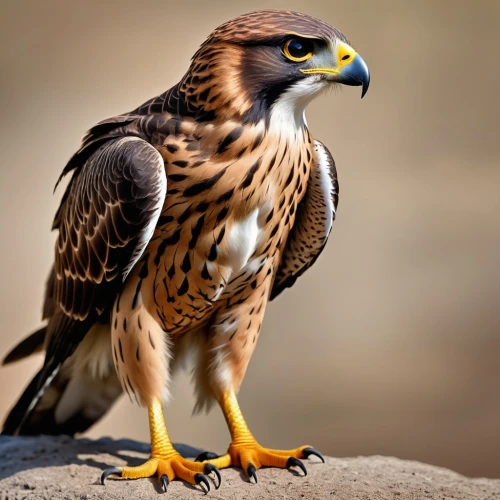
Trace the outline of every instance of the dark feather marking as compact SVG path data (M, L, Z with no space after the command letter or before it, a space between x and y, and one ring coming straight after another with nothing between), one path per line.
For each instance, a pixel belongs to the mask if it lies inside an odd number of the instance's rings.
M279 224L276 224L272 231L271 232L269 238L273 238L276 234L279 229Z
M181 168L184 168L188 166L189 162L181 160L177 160L177 161L172 162L172 164Z
M235 156L236 159L240 159L246 152L247 151L247 147L243 147Z
M161 243L158 247L154 262L156 266L159 266L161 257L162 257L168 245L174 245L178 243L180 239L181 231L181 227L178 227L177 229L171 237L163 239Z
M143 258L144 258L144 263L142 266L140 271L139 272L139 277L142 280L148 277L148 273L149 271L148 266L148 262L149 254L145 254Z
M266 219L266 223L269 223L272 219L274 215L274 208L272 208Z
M123 363L125 363L124 358L122 346L121 339L118 339L119 345L119 350L121 359Z
M174 219L174 217L170 215L166 215L164 216L160 216L158 220L158 226L163 226L173 221Z
M181 224L182 224L188 219L191 214L191 211L189 206L181 215L178 219L178 223Z
M207 87L206 89L199 94L199 100L203 102L206 102L208 98L208 96L211 90L211 87Z
M240 137L243 131L243 127L237 127L231 131L221 142L218 147L216 154L221 154L227 151L228 147Z
M225 167L219 172L210 178L206 179L191 186L184 190L183 196L188 197L195 196L200 194L207 190L212 188L220 179L226 172L228 167Z
M221 229L217 238L217 243L219 246L224 237L225 233L225 224L224 224Z
M221 222L226 216L229 210L228 206L221 209L221 210L217 216L217 223Z
M181 265L181 270L186 274L190 271L191 267L189 252L186 252L185 256Z
M178 290L178 296L182 296L182 295L186 294L189 288L189 282L187 276L186 276L183 281L181 285Z
M267 254L272 245L272 241L269 241L269 242L264 249L262 253L265 254Z
M206 262L205 262L202 270L201 275L204 280L212 280L212 276L209 274Z
M168 180L175 182L177 182L184 181L187 177L188 179L188 175L184 174L172 174L168 175Z
M264 137L264 133L260 132L255 139L251 147L251 151L255 150L262 142Z
M127 382L130 388L130 389L134 395L134 399L135 398L137 403L139 404L139 399L138 401L137 395L132 385L128 373L127 375Z
M150 343L153 349L156 349L155 344L150 331L148 331L148 335Z
M214 261L217 258L218 254L218 248L216 243L212 244L208 257L209 262L210 261Z
M132 304L132 309L135 309L137 305L137 303L141 289L142 283L142 279L140 279L137 284L133 299Z
M167 276L170 278L168 279L172 279L175 274L175 263L172 263L172 264L168 271L167 272Z
M261 163L262 158L259 158L252 166L247 173L243 181L240 186L242 190L243 189L244 189L251 185L252 182L255 174L259 167Z
M172 303L175 301L174 297L173 297L170 295L166 280L165 276L162 281L164 285L165 290L167 295L167 301L168 303Z
M194 249L196 245L198 239L201 233L204 224L205 214L202 214L198 219L196 224L192 229L191 233L192 237L189 243L189 247L190 249Z
M268 166L267 170L268 174L273 168L275 164L277 156L277 153L276 153L271 160Z
M207 211L209 206L209 203L205 202L201 202L203 203L199 203L196 208L196 211L202 213Z
M232 197L234 193L234 188L232 188L230 189L219 197L216 201L217 204L219 204L225 201L229 201Z

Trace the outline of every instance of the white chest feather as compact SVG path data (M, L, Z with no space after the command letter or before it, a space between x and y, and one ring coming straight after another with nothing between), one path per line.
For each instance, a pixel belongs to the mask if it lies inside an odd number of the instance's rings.
M261 209L255 208L249 215L233 224L227 237L227 251L228 265L232 270L231 277L238 273L246 266L250 263L251 258L261 241L264 235L264 230L260 223L260 216Z

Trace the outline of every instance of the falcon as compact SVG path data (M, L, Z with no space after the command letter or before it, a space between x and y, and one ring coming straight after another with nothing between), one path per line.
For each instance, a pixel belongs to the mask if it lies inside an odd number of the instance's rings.
M46 325L16 346L3 361L9 363L44 349L44 363L4 422L3 434L73 434L83 432L107 411L123 391L134 403L148 408L152 455L144 464L134 467L111 467L103 472L102 483L110 474L130 479L157 476L164 490L175 477L209 490L208 474L214 473L221 484L220 468L239 466L257 482L256 470L263 466L306 469L301 459L321 454L309 445L283 451L262 447L248 428L236 398L258 339L267 303L296 281L316 260L327 242L339 199L336 166L326 146L311 137L303 111L314 97L338 84L362 86L362 97L370 86L367 66L341 32L320 20L301 13L269 10L242 15L216 28L195 54L183 79L171 89L132 111L100 122L87 133L79 150L68 162L59 179L72 173L53 223L57 236L54 264L47 281L43 314ZM221 456L205 453L193 462L181 456L172 445L161 408L169 399L169 383L176 368L190 361L197 395L196 411L208 410L215 401L220 405L232 438L227 454Z

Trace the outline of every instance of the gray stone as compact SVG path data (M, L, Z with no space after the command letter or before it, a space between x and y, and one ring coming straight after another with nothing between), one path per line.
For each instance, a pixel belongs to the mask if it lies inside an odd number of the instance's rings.
M314 458L304 461L309 473L307 477L300 477L295 471L264 469L258 471L259 484L249 483L240 469L222 470L222 487L217 491L213 486L208 498L215 499L272 499L393 500L500 500L500 480L470 479L448 470L416 462L387 457L374 456L349 458L326 458L326 465ZM158 481L151 479L129 481L108 479L105 486L99 484L100 473L108 466L135 465L147 457L149 446L135 441L105 438L95 441L62 436L58 437L41 436L37 437L0 437L0 499L52 499L157 499L161 492ZM169 486L168 497L178 500L203 498L201 490L179 481L173 481ZM179 450L186 456L195 456L200 450L179 444Z

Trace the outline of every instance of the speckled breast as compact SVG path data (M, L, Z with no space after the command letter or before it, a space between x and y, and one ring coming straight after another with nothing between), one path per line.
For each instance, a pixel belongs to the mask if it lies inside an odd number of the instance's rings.
M262 123L249 127L227 124L216 129L208 126L165 138L158 147L164 159L167 176L168 193L154 236L146 251L138 272L152 286L142 287L143 301L165 330L172 334L184 332L208 320L217 309L245 299L258 288L269 287L275 273L284 244L294 222L297 205L304 195L311 164L311 138L305 127L293 136L268 133Z

